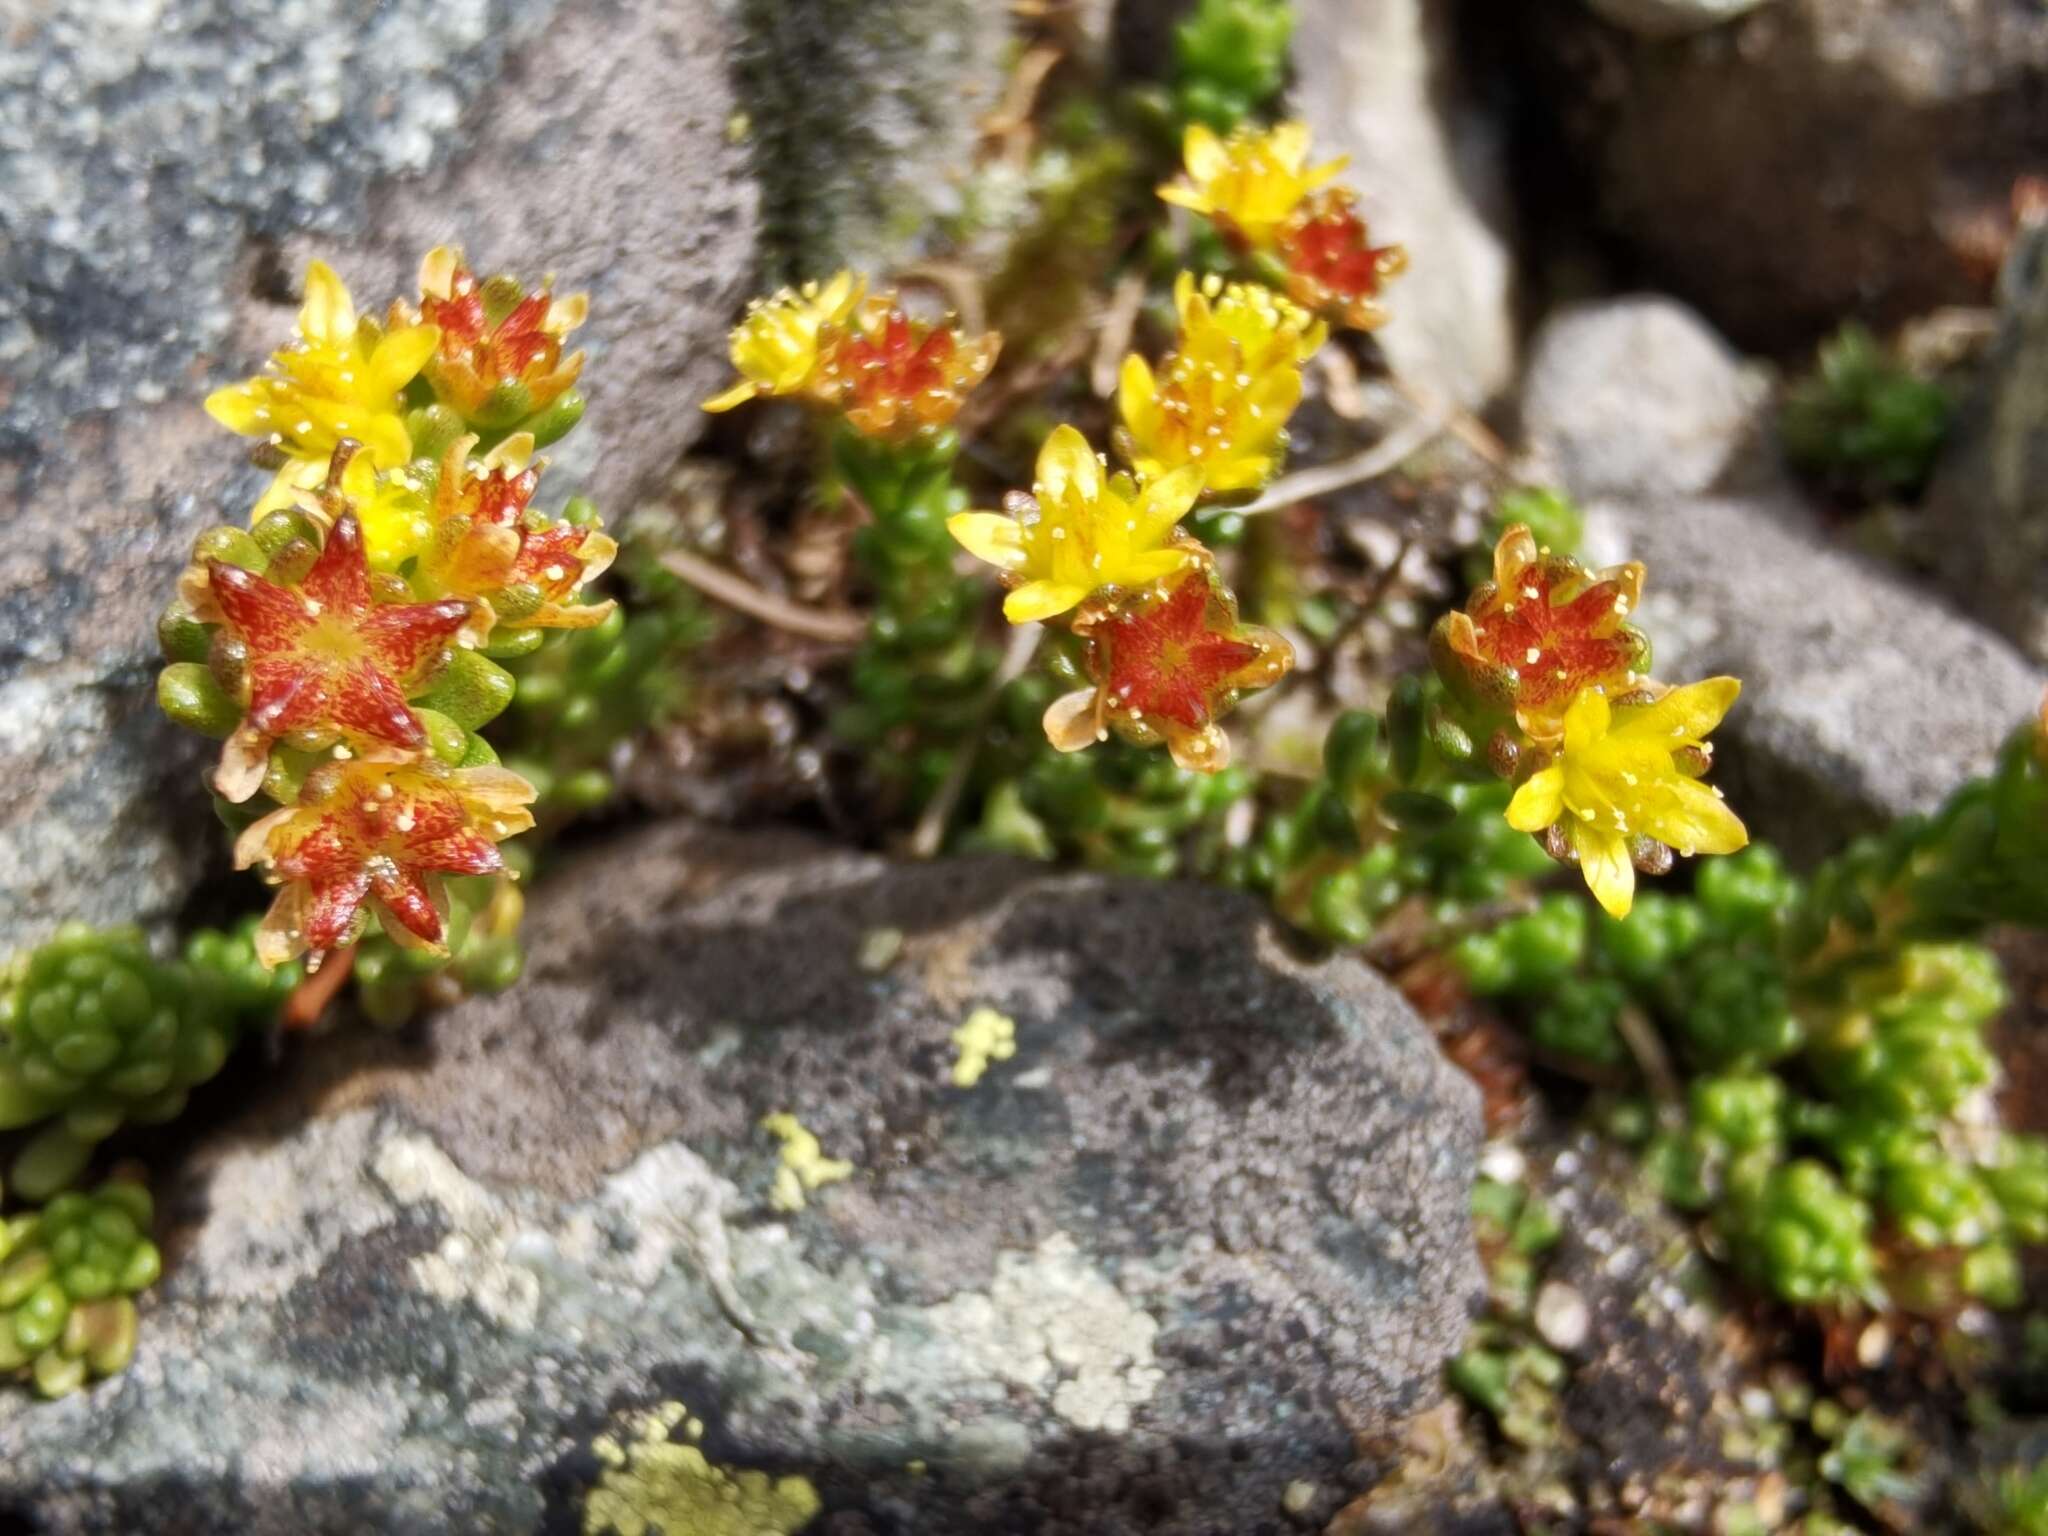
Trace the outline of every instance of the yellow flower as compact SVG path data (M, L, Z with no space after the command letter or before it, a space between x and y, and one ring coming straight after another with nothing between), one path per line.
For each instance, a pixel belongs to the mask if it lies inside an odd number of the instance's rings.
M1201 471L1190 467L1164 476L1139 489L1127 476L1110 476L1079 430L1064 424L1049 435L1038 457L1033 495L1011 499L1015 517L981 511L957 514L948 521L949 532L971 554L998 567L1012 588L1004 604L1005 617L1017 624L1046 619L1072 609L1100 587L1142 587L1193 562L1195 545L1177 534L1177 524L1193 504L1202 487Z
M1312 169L1307 166L1309 131L1302 123L1282 123L1264 131L1241 127L1225 141L1200 123L1189 126L1184 139L1185 179L1157 188L1160 198L1204 215L1216 222L1223 232L1254 248L1271 248L1280 230L1308 194L1337 175L1349 161L1342 157Z
M258 513L291 503L297 491L320 482L334 447L344 438L358 441L376 469L395 469L413 456L400 393L418 374L440 341L436 326L402 324L386 329L358 316L347 287L325 262L310 263L294 342L271 356L268 372L213 392L204 406L221 425L244 435L266 437L287 459Z
M785 396L802 392L818 369L828 329L844 326L863 296L865 283L843 269L821 288L814 280L799 289L784 288L767 299L756 299L731 335L730 356L741 380L703 404L704 411L724 412L760 395Z
M1258 284L1224 283L1213 275L1199 285L1192 273L1182 272L1174 287L1181 328L1178 343L1157 374L1135 353L1124 360L1118 398L1123 424L1117 444L1143 482L1190 464L1202 468L1208 492L1227 493L1258 488L1277 470L1285 449L1285 424L1302 395L1301 365L1327 338L1327 327L1290 302Z
M1647 837L1684 855L1732 853L1747 844L1746 829L1714 791L1696 781L1708 761L1707 733L1719 722L1741 690L1737 679L1721 677L1674 689L1651 703L1613 705L1599 689L1585 689L1565 713L1562 743L1554 760L1517 789L1505 817L1519 831L1539 834L1557 824L1577 857L1590 890L1610 915L1625 916L1632 905L1634 877L1630 840Z

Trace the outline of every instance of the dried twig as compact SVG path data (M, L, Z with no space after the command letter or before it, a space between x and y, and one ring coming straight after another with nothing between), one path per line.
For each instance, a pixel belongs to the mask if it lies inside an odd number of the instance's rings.
M977 706L965 740L955 752L946 776L922 813L907 848L912 858L929 859L939 852L954 811L964 790L980 745L1003 689L1031 665L1043 637L1043 626L1033 623L1014 627L1001 662Z
M784 631L831 644L850 645L858 643L866 634L866 621L858 614L809 608L761 588L710 561L687 551L671 550L660 558L665 568L712 599Z
M1247 516L1274 511L1373 479L1391 470L1446 429L1443 419L1426 413L1413 418L1388 433L1381 441L1351 457L1282 476L1254 501L1237 510Z
M1432 387L1398 374L1389 374L1389 383L1424 416L1439 421L1494 470L1505 471L1510 457L1509 450L1499 437L1474 414Z
M1661 1104L1679 1103L1683 1096L1680 1082L1661 1037L1647 1015L1632 1003L1621 1007L1616 1020L1617 1029L1649 1086L1653 1097Z

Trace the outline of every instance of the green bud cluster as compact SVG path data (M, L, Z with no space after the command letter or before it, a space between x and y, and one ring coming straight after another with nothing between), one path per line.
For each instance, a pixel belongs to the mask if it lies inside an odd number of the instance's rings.
M1428 733L1429 702L1397 694L1385 716L1349 710L1334 720L1324 740L1323 771L1292 804L1266 814L1249 840L1229 854L1217 872L1224 881L1269 893L1283 917L1332 944L1365 944L1393 909L1417 898L1424 902L1433 925L1450 925L1471 908L1502 900L1553 865L1531 840L1507 827L1502 815L1511 791L1498 781L1463 782Z
M1948 881L1938 828L1973 825L1951 807L1898 838L1908 848L1876 859L1865 844L1800 885L1766 846L1702 865L1693 894L1644 893L1621 921L1592 912L1577 896L1544 896L1532 910L1454 944L1449 956L1475 994L1510 1001L1549 1060L1610 1073L1632 1065L1618 1022L1632 1008L1691 1075L1683 1104L1664 1113L1645 1147L1646 1169L1672 1203L1710 1218L1739 1269L1799 1305L1879 1297L1936 1310L1966 1295L2004 1306L2018 1300L2017 1246L2047 1228L2048 1143L2009 1135L1988 1146L1975 1116L1998 1072L1986 1030L2005 999L1995 956L1975 944L1903 942L1899 935L1952 935L1967 925L1934 905L1914 911L1911 900L1946 893L1978 901L1974 884ZM1888 920L1859 927L1842 912L1850 893L1867 892ZM2005 769L2030 791L2033 771L2024 760ZM1984 791L1974 785L1956 799L1967 807Z
M951 768L954 752L973 736L981 720L981 703L999 659L984 634L988 589L954 569L956 546L945 528L948 517L965 509L968 499L951 474L959 440L945 432L901 446L873 442L846 427L834 438L834 468L873 515L855 540L855 559L873 591L868 633L853 661L850 678L853 697L832 721L833 734L861 752L884 798L901 806L921 806L936 790Z
M1788 1301L1808 1305L1857 1299L1875 1302L1882 1297L1871 1238L1872 1213L1869 1204L1844 1188L1830 1168L1816 1160L1803 1158L1768 1168L1760 1177L1733 1180L1714 1215L1737 1266L1754 1282L1767 1287Z
M40 1209L0 1220L0 1372L28 1377L43 1395L56 1398L122 1369L133 1355L138 1330L133 1296L153 1284L161 1272L161 1257L149 1234L154 1219L151 1198L140 1182L116 1177L93 1192L59 1194Z
M1175 66L1173 86L1175 104L1182 121L1202 123L1219 132L1227 133L1279 95L1285 83L1289 47L1295 24L1291 0L1199 0L1192 13L1176 28L1174 48Z
M630 581L638 600L629 608L622 603L594 628L562 632L509 666L517 686L499 736L507 764L537 788L536 820L552 825L603 809L618 793L613 761L621 744L677 715L688 701L687 661L708 637L712 623L702 603L686 585L649 562L636 562Z
M1925 482L1947 432L1954 408L1948 393L1938 384L1918 376L1886 352L1866 328L1851 322L1820 347L1817 368L1786 391L1778 425L1787 457L1796 467L1841 493L1865 501L1916 493Z
M2041 732L2031 725L2009 738L1990 777L1967 782L1931 815L1904 817L1879 834L1861 840L1817 871L1804 897L1788 915L1784 943L1789 956L1818 982L1890 960L1903 943L1975 938L1998 922L2048 927L2048 769Z
M16 1156L9 1180L31 1199L50 1195L74 1180L97 1143L125 1123L159 1123L179 1113L191 1088L214 1076L251 1022L274 1013L300 977L296 966L265 973L254 957L253 920L234 931L195 934L182 960L168 963L155 958L138 928L67 925L42 946L13 961L0 980L0 1129L49 1122Z

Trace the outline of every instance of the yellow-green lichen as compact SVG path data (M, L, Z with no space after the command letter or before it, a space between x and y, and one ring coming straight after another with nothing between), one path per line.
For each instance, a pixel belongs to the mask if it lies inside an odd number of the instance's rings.
M599 1436L591 1450L606 1467L584 1501L583 1536L795 1536L818 1515L822 1504L811 1481L799 1476L776 1478L756 1470L726 1468L710 1462L696 1443L704 1428L680 1402L670 1402L631 1418L622 1434Z
M979 1082L992 1062L1011 1059L1016 1053L1014 1020L984 1005L976 1009L950 1036L958 1054L951 1073L951 1081L957 1087L970 1088Z
M781 1158L770 1194L770 1203L778 1210L793 1212L804 1209L806 1193L850 1177L854 1166L850 1161L826 1157L816 1136L806 1129L792 1113L774 1113L762 1118L761 1127L782 1140Z

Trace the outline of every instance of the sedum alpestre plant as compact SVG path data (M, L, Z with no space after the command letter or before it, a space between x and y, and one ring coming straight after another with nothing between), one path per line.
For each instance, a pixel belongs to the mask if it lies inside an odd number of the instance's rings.
M499 846L533 825L536 803L554 825L611 797L606 767L616 742L662 714L678 660L701 633L682 603L656 601L629 618L587 592L617 552L589 503L574 498L553 516L534 508L547 447L580 420L582 353L567 349L587 304L503 275L480 278L451 246L424 258L417 296L364 315L333 270L313 262L293 337L260 375L214 392L206 408L225 427L256 440L251 457L272 474L243 527L225 523L201 534L157 630L166 659L157 697L168 716L223 743L209 782L240 867L256 869L276 892L266 916L191 935L180 957L165 960L138 930L66 927L0 972L0 1129L25 1132L8 1165L8 1192L44 1207L5 1219L0 1362L54 1395L119 1368L134 1344L133 1294L155 1278L148 1196L129 1178L89 1196L65 1192L113 1132L172 1119L246 1038L287 1018L307 1024L331 989L308 982L327 963L353 970L364 1013L397 1023L427 1004L507 986L519 975L520 857ZM516 699L518 728L504 734L542 783L502 766L485 732Z

